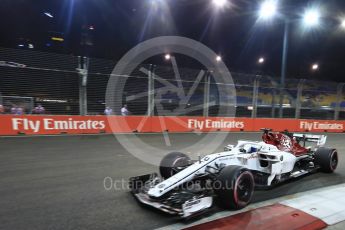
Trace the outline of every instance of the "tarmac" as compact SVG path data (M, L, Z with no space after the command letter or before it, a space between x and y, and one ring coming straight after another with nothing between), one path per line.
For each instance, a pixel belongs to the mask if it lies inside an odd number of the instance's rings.
M111 135L85 135L80 136L0 137L0 229L129 229L149 229L160 228L181 222L176 218L138 204L125 186L121 189L122 184L118 184L119 188L108 188L109 177L112 181L126 181L130 177L158 171L158 167L143 162L132 155ZM340 155L340 159L337 171L333 174L316 173L282 185L267 191L256 191L253 200L253 206L261 202L315 189L345 183L345 162L342 157L345 151L343 134L328 134L327 146L337 148ZM183 147L187 144L195 143L203 135L189 134L169 134L170 141L174 144L176 150ZM127 137L129 141L137 135L145 142L163 148L165 144L163 134L128 134ZM229 133L218 151L222 150L224 145L235 142L239 139L260 140L261 133ZM224 211L216 207L212 212L199 218L208 218ZM203 146L203 152L207 152L207 147ZM200 151L195 146L195 152Z

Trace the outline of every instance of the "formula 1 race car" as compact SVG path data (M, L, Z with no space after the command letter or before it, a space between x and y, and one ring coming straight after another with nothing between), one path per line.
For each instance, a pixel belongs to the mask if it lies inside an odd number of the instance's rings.
M224 152L210 154L193 162L186 154L176 152L170 153L162 159L160 167L160 177L156 173L130 178L130 187L133 194L140 202L168 213L177 215L183 218L188 218L202 213L212 207L216 197L219 204L228 209L241 209L248 205L252 198L255 188L268 188L293 178L318 171L331 173L336 169L338 162L338 154L336 149L324 147L327 137L323 135L293 134L286 131L273 133L270 129L263 129L262 142L239 140L236 146L232 145L225 146ZM315 143L314 147L306 147L306 143Z

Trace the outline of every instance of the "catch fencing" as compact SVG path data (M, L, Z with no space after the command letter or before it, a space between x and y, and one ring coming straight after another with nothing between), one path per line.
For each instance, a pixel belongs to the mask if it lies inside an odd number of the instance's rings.
M103 115L106 107L109 106L113 115L121 115L121 107L126 104L131 116L180 116L213 117L266 118L320 119L325 120L345 120L345 88L343 83L323 82L301 79L288 79L284 87L279 86L279 77L231 72L232 81L219 81L212 70L205 68L192 68L182 67L177 69L168 62L162 64L140 63L129 63L133 68L130 74L112 74L117 62L113 60L80 57L69 55L17 49L0 48L0 103L5 109L4 113L10 114L13 107L21 107L25 114L31 114L35 106L39 104L45 107L45 115ZM109 84L111 79L121 79L122 86Z

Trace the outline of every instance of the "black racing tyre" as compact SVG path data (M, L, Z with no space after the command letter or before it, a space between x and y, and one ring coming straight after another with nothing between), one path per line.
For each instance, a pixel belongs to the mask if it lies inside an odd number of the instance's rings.
M167 154L161 161L159 170L162 177L166 179L172 176L177 173L190 164L190 158L185 154L178 152L174 152Z
M334 172L337 167L338 163L338 154L336 149L326 148L318 148L314 154L315 163L320 166L321 171L328 173L330 173Z
M243 208L249 204L252 198L254 192L255 184L253 174L247 169L240 166L228 166L223 168L217 178L214 184L214 190L218 198L219 204L225 208L230 209L239 209Z

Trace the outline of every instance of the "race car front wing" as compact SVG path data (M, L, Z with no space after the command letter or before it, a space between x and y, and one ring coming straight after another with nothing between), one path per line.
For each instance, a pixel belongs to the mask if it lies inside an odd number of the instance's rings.
M213 196L202 194L195 194L190 192L177 190L163 196L159 198L150 197L148 194L149 189L153 187L163 180L155 173L152 174L144 175L130 178L129 184L132 193L139 202L143 204L147 205L160 210L166 213L179 216L183 218L189 218L193 216L198 215L202 213L213 206Z

